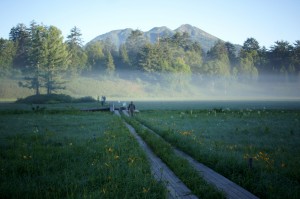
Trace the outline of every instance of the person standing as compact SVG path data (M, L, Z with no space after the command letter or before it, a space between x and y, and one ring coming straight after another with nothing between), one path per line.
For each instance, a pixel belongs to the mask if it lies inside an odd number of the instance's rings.
M132 101L131 102L128 107L128 110L129 116L133 117L135 109L135 106Z
M104 106L106 101L106 97L104 96L102 96L101 99L101 105Z

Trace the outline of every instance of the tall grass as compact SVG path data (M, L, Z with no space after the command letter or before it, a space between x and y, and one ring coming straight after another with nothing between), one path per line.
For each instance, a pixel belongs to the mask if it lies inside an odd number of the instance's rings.
M107 113L54 112L50 113L46 112L18 113L5 111L5 114L0 114L0 194L1 198L165 198L166 192L162 185L154 180L151 174L149 163L144 153L119 118Z
M284 110L244 110L236 111L213 109L215 110L183 111L145 111L140 114L138 119L147 126L159 133L164 139L192 156L196 159L241 185L256 195L262 198L299 198L300 194L300 172L299 168L300 162L300 116L300 111ZM249 158L253 159L253 169L248 166Z

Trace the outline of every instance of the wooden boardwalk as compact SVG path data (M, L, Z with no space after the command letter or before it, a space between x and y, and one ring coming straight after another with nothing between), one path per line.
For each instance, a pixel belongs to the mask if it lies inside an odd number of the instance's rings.
M100 108L93 108L81 109L81 111L91 112L102 111L108 111L111 109L108 107L102 107Z
M221 175L206 166L201 163L200 163L195 160L190 156L180 150L174 149L176 154L188 160L191 165L199 172L208 183L215 185L218 189L223 191L228 199L258 199L258 197L254 195L240 186Z
M131 133L136 139L141 147L145 152L148 158L151 165L151 171L156 180L160 182L163 182L168 191L168 198L175 199L179 198L186 199L194 199L198 198L198 197L192 194L190 189L186 187L186 186L168 167L160 158L156 156L148 146L136 132L134 128L130 125L125 122L126 127L128 128ZM119 111L115 111L115 115L120 115ZM128 115L127 111L123 111L125 112L123 113Z
M197 161L187 154L177 149L173 148L176 154L184 158L189 161L189 162L203 177L207 182L215 186L220 190L223 191L228 199L258 199L258 197L254 195L240 186L221 175L206 166L201 163L197 162ZM144 128L146 128L156 135L160 137L159 135L154 132L150 129L144 126ZM123 111L124 114L128 116L127 112Z
M156 156L148 146L142 139L135 131L135 129L131 126L129 124L125 123L127 127L138 142L141 147L143 148L147 155L151 165L151 169L152 173L157 181L162 181L165 185L169 193L169 198L178 198L189 199L193 199L197 198L196 196L192 194L190 189L188 189L184 183L173 173L161 159Z

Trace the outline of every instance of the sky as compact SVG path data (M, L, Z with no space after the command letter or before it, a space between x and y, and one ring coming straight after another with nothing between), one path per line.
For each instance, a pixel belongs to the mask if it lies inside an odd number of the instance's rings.
M274 45L276 41L287 41L293 44L296 40L300 40L300 0L79 0L1 0L0 3L1 10L0 15L0 38L8 39L9 35L10 29L20 23L29 26L31 21L35 21L39 24L43 24L47 26L53 25L60 29L65 39L70 34L70 30L75 26L81 30L83 40L85 44L97 36L113 30L128 28L137 29L144 31L148 31L154 27L166 26L173 30L184 24L189 24L197 27L223 40L236 44L243 44L246 39L252 37L256 39L260 45L269 48Z

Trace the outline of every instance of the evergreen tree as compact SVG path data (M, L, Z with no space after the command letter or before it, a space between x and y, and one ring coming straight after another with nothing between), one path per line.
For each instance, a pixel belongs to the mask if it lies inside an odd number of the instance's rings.
M256 39L252 38L247 38L243 45L243 47L242 47L244 51L249 51L247 52L252 51L258 51L260 48L259 43Z
M139 65L138 64L140 70L150 73L154 73L172 71L172 58L171 49L166 45L158 44L152 44L148 43L144 45L144 46L141 50L138 55Z
M257 67L259 66L260 58L259 52L260 48L259 44L257 40L253 38L248 38L244 43L240 52L240 58L244 57L251 56L252 62L253 60L253 65Z
M20 86L29 88L35 90L35 94L38 95L40 94L40 88L44 86L47 90L47 94L51 94L54 90L63 89L62 85L63 83L59 78L65 70L65 67L67 63L67 54L66 47L63 43L63 38L60 30L53 26L47 27L42 25L38 25L33 21L30 26L30 48L28 48L28 55L29 65L28 70L24 71L25 74L24 81L19 83Z
M166 78L170 86L175 89L180 90L185 89L189 82L190 78L191 71L190 66L186 64L183 58L179 57L176 58L176 59L172 61L172 68L168 75L166 75L165 80Z
M81 38L82 35L79 29L76 26L72 28L70 32L70 35L67 36L67 41L69 56L70 63L69 61L69 66L71 73L76 74L80 72L86 68L87 63L87 59L88 59L86 54L82 47L82 42L83 42Z
M256 57L249 53L244 53L242 57L241 57L239 62L239 66L237 69L238 74L240 79L243 80L254 80L258 78L258 71L256 67L254 66L254 62L253 57Z
M139 60L138 59L138 54L144 46L147 43L145 38L140 30L133 30L129 36L126 40L125 44L128 54L130 63L133 68L137 67L138 65Z
M267 73L271 73L273 72L272 70L272 66L270 64L269 54L270 54L268 50L263 46L263 47L258 50L258 60L256 61L257 67L259 74Z
M202 50L200 44L196 42L194 42L190 48L189 46L189 51L188 49L185 53L184 59L187 65L189 65L192 72L199 73L202 69L203 61L202 54Z
M286 41L276 41L274 46L271 46L270 55L270 60L271 64L274 68L275 72L282 74L284 74L288 73L289 68L292 63L292 61L293 47Z
M12 69L13 65L13 60L15 56L16 52L16 49L14 44L12 41L3 39L4 38L0 38L0 76L7 76Z
M68 63L68 53L66 45L63 43L63 39L61 31L57 28L53 26L48 27L47 36L47 61L45 67L44 78L45 82L45 86L47 90L47 94L51 94L54 91L66 88L62 85L65 83L62 79L63 74L66 72Z
M99 41L92 43L87 45L86 47L87 59L88 66L93 70L100 70L105 60L105 57L103 51L103 44Z
M40 94L40 89L43 85L43 74L45 67L47 63L47 48L46 37L47 31L45 27L40 25L38 25L34 22L32 22L30 26L30 36L28 52L28 58L29 66L26 71L24 71L25 76L23 82L19 82L20 86L35 90L35 94L38 95Z
M112 76L113 75L115 71L115 67L113 57L110 51L107 51L106 55L107 53L106 68L106 73L110 76Z
M258 70L256 66L259 62L260 61L259 54L259 48L260 50L259 43L253 38L248 38L244 43L242 48L239 54L239 58L237 66L234 68L233 73L238 76L240 80L254 80L258 78Z
M148 43L144 45L144 46L138 54L139 63L138 64L139 68L143 71L150 73L157 72L161 72L162 70L162 68L161 68L158 56L159 56L159 49L155 47L155 45Z
M300 40L297 40L294 44L292 58L292 62L295 67L295 71L297 75L300 75Z
M10 40L13 41L16 49L16 53L13 62L13 67L19 69L24 69L29 65L28 60L28 51L30 39L30 32L24 24L21 23L14 27L10 30L9 37Z
M236 50L235 46L231 43L229 42L225 42L225 44L227 51L230 64L231 68L233 68L238 62L237 53L236 55Z
M229 77L230 75L230 65L227 48L224 42L223 42L219 40L207 53L207 60L204 67L203 66L204 73L215 76Z
M103 46L103 50L104 52L108 52L108 51L113 55L117 55L117 52L116 47L113 43L110 38L106 38L103 42L102 40L101 42Z
M128 65L130 64L129 57L127 51L126 46L127 45L124 44L120 45L119 50L119 57L120 57L123 64Z

